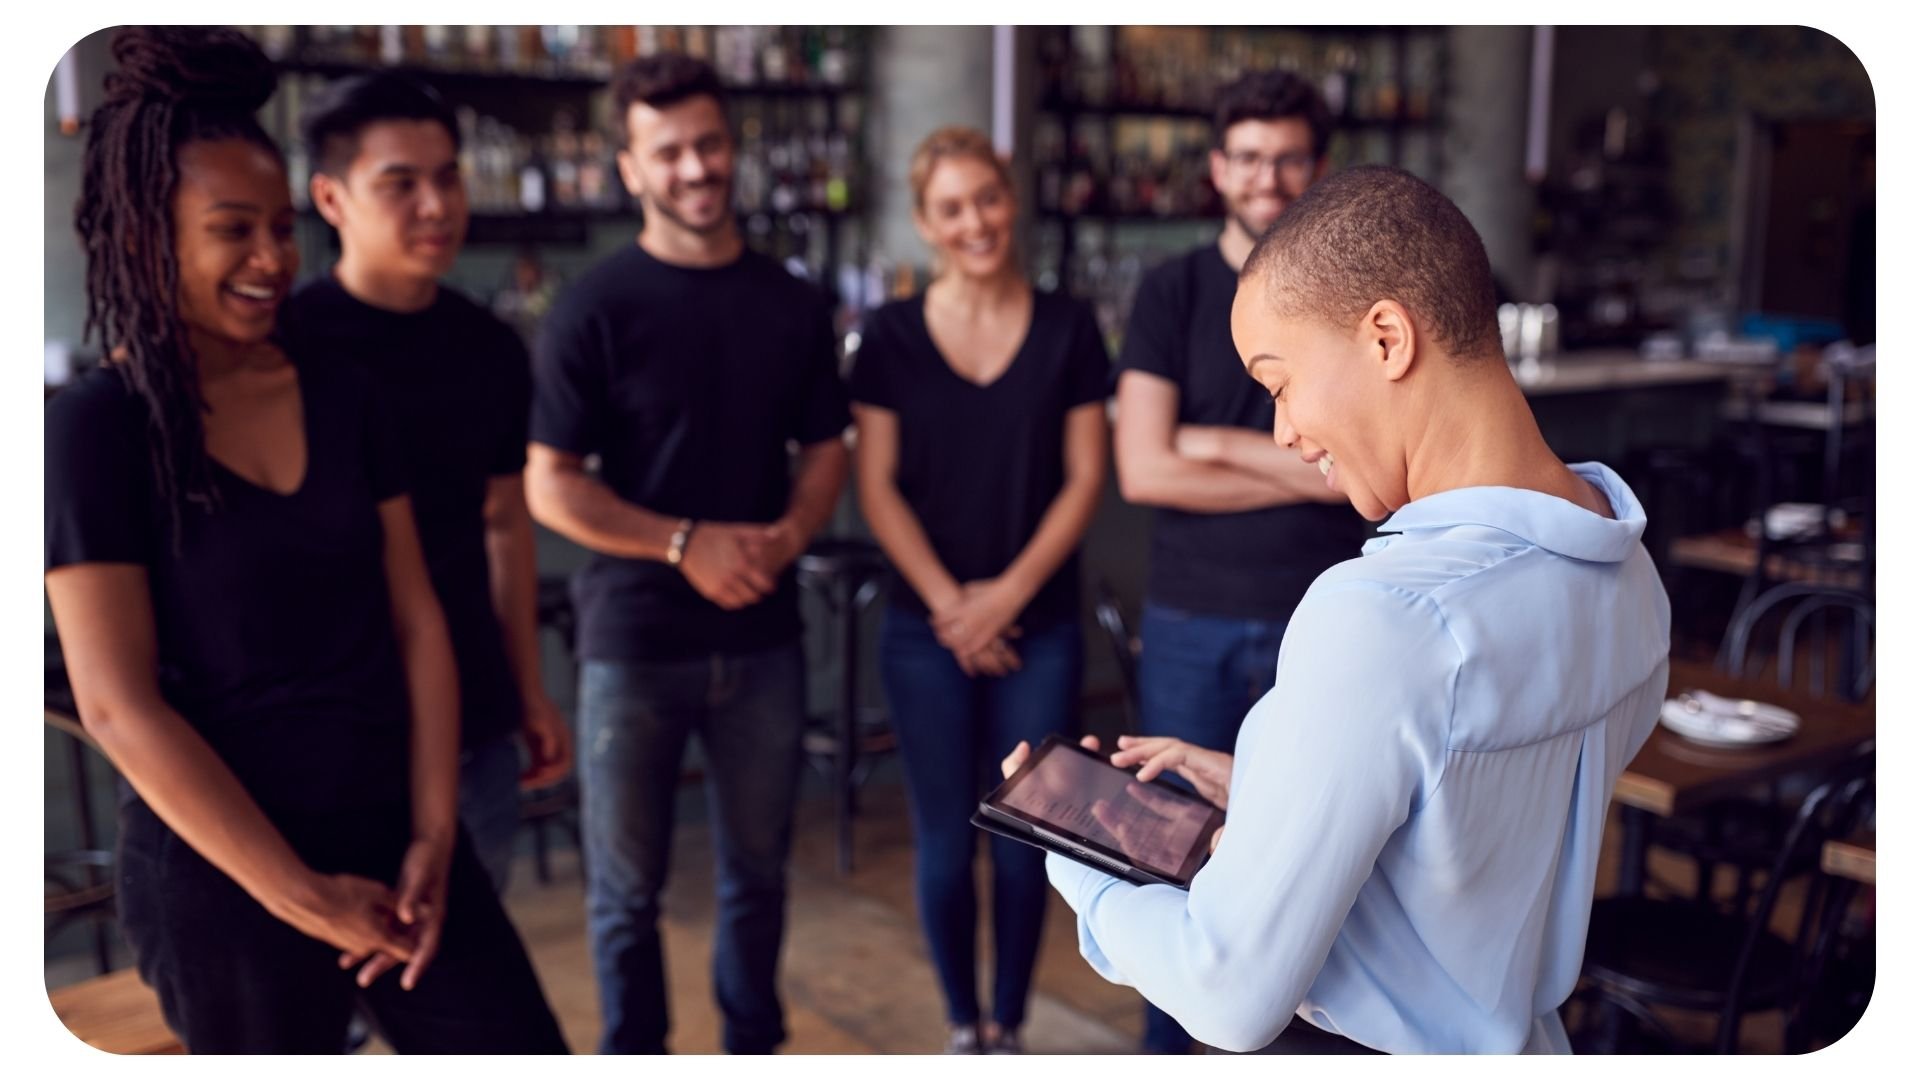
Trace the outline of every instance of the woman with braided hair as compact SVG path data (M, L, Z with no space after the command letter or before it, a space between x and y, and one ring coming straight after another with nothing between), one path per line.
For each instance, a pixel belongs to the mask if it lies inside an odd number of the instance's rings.
M275 334L275 315L298 266L286 172L278 150L253 117L275 88L274 68L246 36L224 28L126 28L116 34L106 100L90 119L76 223L87 257L88 322L109 360L52 399L46 413L46 586L84 725L124 775L117 877L121 921L143 978L158 992L167 1020L192 1052L338 1052L356 996L361 997L400 1052L564 1052L565 1047L520 940L496 900L455 818L457 685L444 623L429 584L387 425L348 365L313 361Z

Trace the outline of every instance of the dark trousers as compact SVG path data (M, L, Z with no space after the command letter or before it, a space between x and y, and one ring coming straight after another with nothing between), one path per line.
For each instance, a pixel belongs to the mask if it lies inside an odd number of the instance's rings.
M888 609L878 645L881 674L906 776L915 841L916 894L922 922L953 1025L973 1024L981 1018L976 976L977 899L973 867L980 831L969 823L978 802L1000 781L998 763L1022 739L1034 745L1051 733L1073 732L1084 659L1080 626L1071 619L1014 640L1022 669L1001 678L968 676L921 616ZM989 847L993 873L991 891L994 966L992 1019L1006 1030L1016 1030L1024 1021L1048 898L1043 851L1003 837L990 836Z
M601 1053L665 1053L670 1021L659 913L669 865L676 799L687 740L697 733L702 744L710 818L714 830L718 899L711 977L724 1021L723 1047L730 1053L769 1053L787 1038L776 977L784 927L793 814L801 766L805 668L799 643L761 652L664 662L585 661L580 674L580 767L589 931L602 1009Z
M440 949L412 992L400 989L400 969L390 970L363 992L337 964L339 951L277 919L169 829L141 802L122 808L117 876L121 921L142 979L157 992L167 1023L192 1053L339 1054L356 998L364 1003L387 1041L400 1053L566 1053L566 1046L526 953L463 832L457 838L449 875L446 918ZM279 824L297 852L318 872L355 874L393 884L410 836L408 810L403 804L382 810L334 814L315 822Z
M458 802L459 818L497 896L505 894L521 819L519 779L521 767L518 739L511 732L461 751Z
M1273 687L1280 643L1285 631L1285 620L1238 619L1186 613L1149 602L1144 608L1141 627L1140 679L1142 734L1174 737L1205 748L1231 753L1241 722L1254 703ZM1151 1053L1188 1053L1193 1043L1189 1034L1169 1015L1149 1003L1145 1005L1143 1049ZM1183 779L1169 774L1168 781L1187 787Z

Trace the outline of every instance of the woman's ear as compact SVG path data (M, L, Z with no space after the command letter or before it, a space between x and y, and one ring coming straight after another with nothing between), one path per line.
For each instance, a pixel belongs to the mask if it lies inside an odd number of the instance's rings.
M1362 320L1362 332L1369 339L1368 350L1378 372L1389 381L1398 381L1410 373L1416 357L1418 341L1415 326L1409 314L1401 304L1392 300L1376 301Z

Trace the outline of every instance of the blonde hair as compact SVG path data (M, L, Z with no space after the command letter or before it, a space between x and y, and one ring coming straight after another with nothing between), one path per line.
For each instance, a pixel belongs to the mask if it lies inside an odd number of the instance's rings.
M1005 163L996 152L990 138L981 130L965 126L947 126L934 131L921 141L910 160L908 178L916 211L924 210L924 199L927 186L939 163L946 158L971 158L988 164L1011 195L1014 189L1011 175Z

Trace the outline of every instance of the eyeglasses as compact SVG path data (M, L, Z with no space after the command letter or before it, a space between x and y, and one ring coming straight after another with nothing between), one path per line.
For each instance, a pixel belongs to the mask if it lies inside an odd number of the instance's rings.
M1296 151L1272 157L1268 157L1251 151L1237 151L1227 155L1227 162L1232 171L1243 177L1257 176L1264 168L1271 166L1277 174L1282 173L1300 175L1311 169L1317 160L1317 156L1310 151Z

